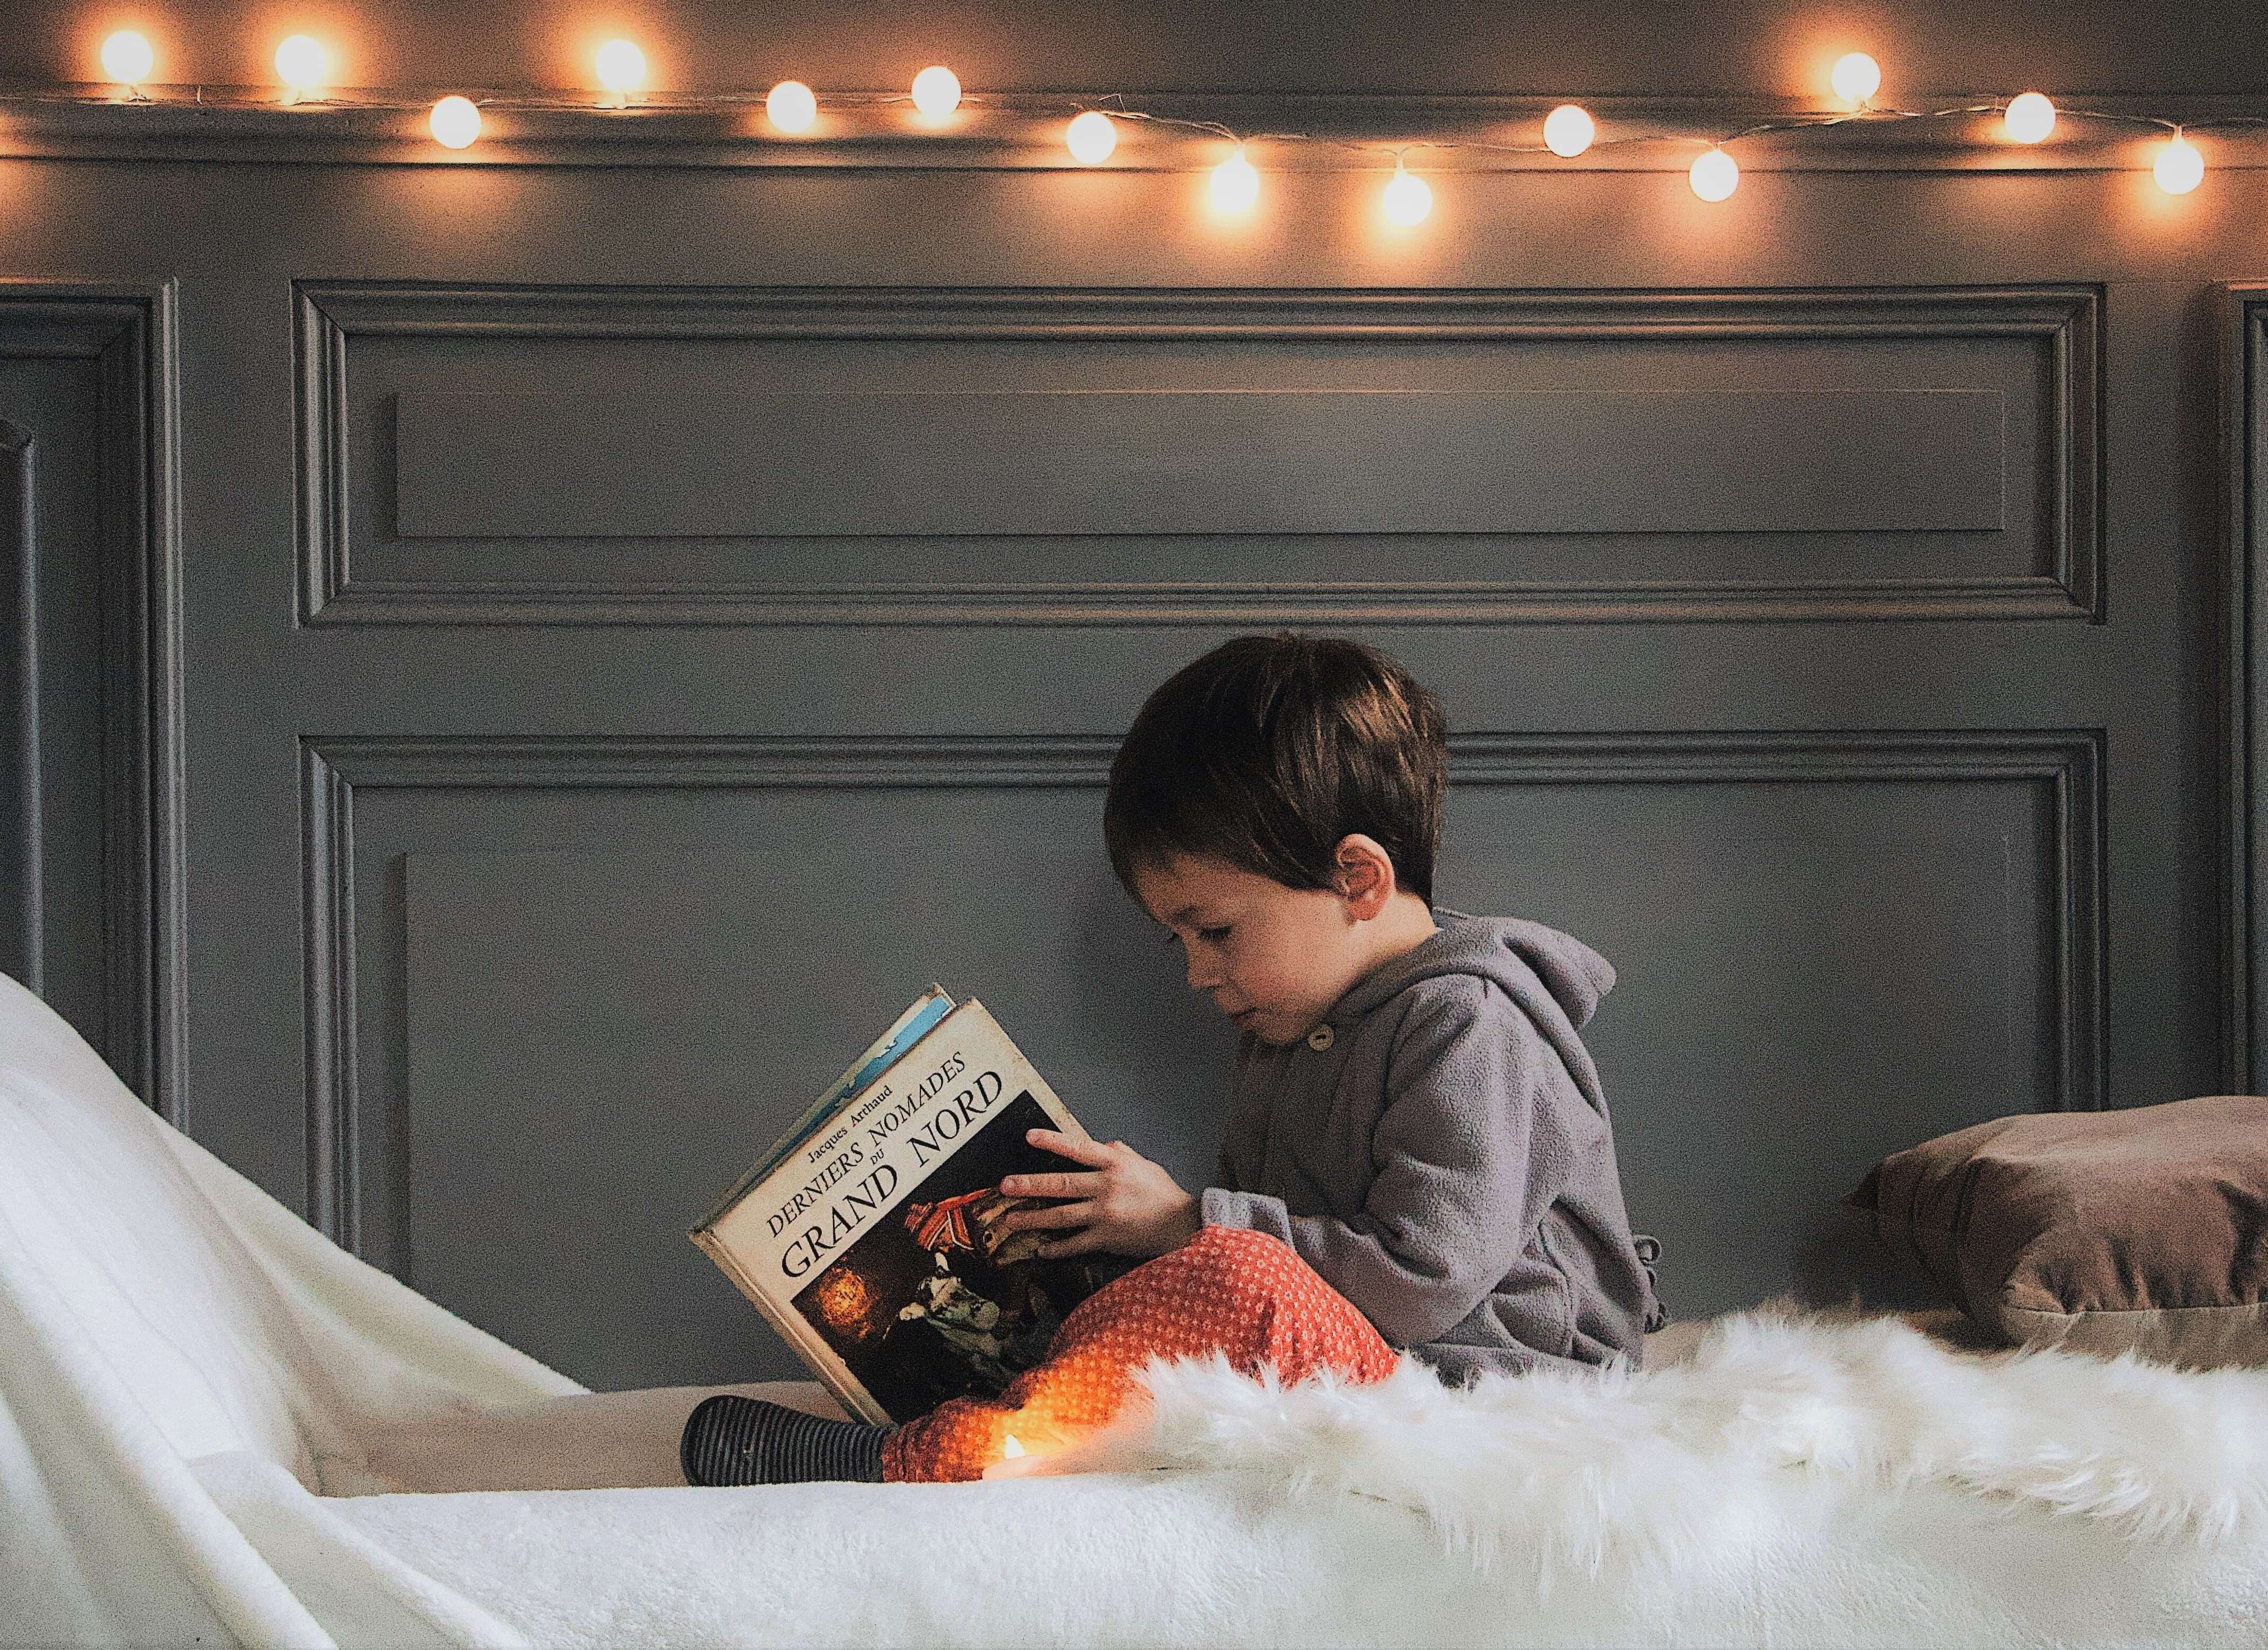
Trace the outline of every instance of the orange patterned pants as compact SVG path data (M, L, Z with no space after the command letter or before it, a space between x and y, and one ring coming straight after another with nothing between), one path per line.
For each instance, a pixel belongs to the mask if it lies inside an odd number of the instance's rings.
M957 1397L898 1429L884 1441L884 1478L888 1482L973 1480L1005 1455L1008 1438L1020 1431L1039 1444L1057 1446L1110 1420L1136 1386L1136 1373L1152 1357L1203 1357L1218 1351L1248 1375L1267 1364L1289 1385L1327 1369L1356 1382L1384 1379L1397 1358L1366 1318L1279 1240L1249 1230L1205 1226L1188 1244L1134 1269L1088 1298L1064 1318L1042 1362L1018 1377L998 1398Z

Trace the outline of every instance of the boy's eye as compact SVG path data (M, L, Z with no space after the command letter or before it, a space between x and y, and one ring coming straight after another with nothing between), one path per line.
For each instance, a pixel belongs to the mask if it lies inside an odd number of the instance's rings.
M1209 943L1221 943L1231 932L1231 924L1216 927L1201 927L1195 931L1198 938ZM1179 942L1179 934L1170 931L1163 938L1162 943L1169 947Z

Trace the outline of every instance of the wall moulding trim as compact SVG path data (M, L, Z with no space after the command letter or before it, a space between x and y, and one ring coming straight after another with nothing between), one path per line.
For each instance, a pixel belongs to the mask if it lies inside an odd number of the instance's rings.
M99 385L102 601L104 1025L93 1043L122 1079L171 1123L187 1126L186 845L177 290L172 280L149 286L0 280L0 355L94 360Z
M2268 669L2259 654L2254 618L2264 610L2263 534L2268 534L2268 499L2261 490L2268 472L2268 282L2228 284L2221 288L2223 493L2220 665L2223 962L2222 1042L2224 1086L2231 1093L2257 1093L2264 1037L2268 1037L2268 871L2260 861L2267 843L2258 827L2259 785L2268 776Z
M332 737L304 734L300 740L306 909L308 1219L346 1247L362 1249L365 1199L359 1141L354 809L357 791L388 789L614 789L1102 788L1118 740L1106 736ZM2044 786L2051 806L2054 1091L2063 1109L2098 1109L2107 1104L2104 734L2101 729L1467 733L1451 738L1451 782L1467 785L1764 783L2030 782Z
M2102 619L2102 292L2095 286L1594 292L1445 290L543 287L301 281L293 291L299 622L524 625L1144 624L1432 622ZM2037 343L2047 379L2043 490L2049 568L2041 575L1775 582L1683 579L1586 584L1528 581L1370 581L782 584L378 578L354 569L349 507L349 343L354 336L549 339L1461 341L1797 338L1833 340L2020 338Z
M0 815L14 842L10 856L19 874L1 901L0 972L5 972L38 994L44 992L44 862L39 640L40 596L34 434L30 431L0 418L0 678L9 681L15 703L15 725L10 734L14 760L0 777Z
M568 166L930 170L1080 170L1067 154L1062 129L1079 107L1118 106L1167 119L1215 122L1241 133L1274 132L1380 146L1370 155L1325 143L1261 142L1256 150L1275 170L1378 168L1398 143L1538 144L1542 116L1564 99L1535 96L1101 91L1089 93L973 91L946 128L916 125L902 91L818 91L828 122L808 136L774 134L761 116L763 90L709 95L654 93L625 109L599 109L597 92L531 92L466 87L335 89L328 101L284 108L274 86L148 86L146 103L123 104L105 84L0 91L6 132L0 156L317 165ZM1607 139L1648 134L1661 140L1601 145L1572 160L1541 152L1442 147L1423 153L1424 168L1437 173L1685 171L1696 139L1710 144L1756 124L1811 117L1810 127L1744 138L1740 157L1743 171L2064 171L2147 167L2151 129L2066 113L2052 137L2038 146L2008 144L1992 109L2014 89L1912 95L1904 102L1917 111L1984 109L1928 119L1858 118L1789 97L1580 97ZM1106 171L1186 172L1216 163L1226 146L1218 135L1128 120ZM2243 94L2142 98L2110 94L2078 99L2088 109L2128 118L2200 123L2268 116L2268 99ZM468 151L442 151L425 123L432 101L448 91L482 103L483 134ZM2216 168L2268 165L2268 143L2240 124L2213 131Z

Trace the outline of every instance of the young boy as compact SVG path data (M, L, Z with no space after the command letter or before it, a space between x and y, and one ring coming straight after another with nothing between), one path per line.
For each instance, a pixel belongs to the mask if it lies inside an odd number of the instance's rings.
M1225 1350L1243 1368L1271 1362L1287 1381L1319 1369L1375 1380L1399 1347L1455 1383L1482 1373L1639 1358L1642 1332L1660 1322L1649 1265L1628 1226L1605 1101L1578 1032L1615 979L1607 961L1573 939L1529 921L1468 917L1430 902L1446 776L1445 725L1439 702L1383 652L1349 640L1285 635L1237 637L1185 667L1149 697L1115 759L1105 810L1105 839L1121 883L1184 950L1189 980L1241 1030L1219 1184L1191 1194L1134 1150L1035 1130L1031 1138L1078 1167L1004 1181L1003 1192L1066 1201L1014 1212L1010 1224L1056 1232L1044 1253L1160 1256L1100 1291L1066 1320L1045 1362L995 1400L959 1399L899 1430L814 1420L733 1396L708 1400L688 1424L683 1459L692 1482L778 1482L785 1477L963 1477L998 1458L1006 1421L1029 1411L1058 1433L1108 1419L1146 1357Z

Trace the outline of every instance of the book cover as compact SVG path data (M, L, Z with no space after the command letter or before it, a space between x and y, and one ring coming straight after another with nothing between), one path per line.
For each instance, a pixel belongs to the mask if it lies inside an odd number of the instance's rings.
M1002 1216L1033 1199L1003 1197L997 1187L1005 1175L1073 1167L1027 1142L1026 1131L1042 1126L1085 1138L1085 1131L982 1005L974 999L943 1013L909 1042L904 1035L935 1002L926 995L845 1076L871 1073L863 1086L807 1111L802 1137L775 1151L691 1234L851 1412L868 1421L906 1421L956 1396L997 1393L1042 1358L1064 1315L1098 1285L1101 1274L1089 1258L1042 1259L1042 1234L1002 1231Z

